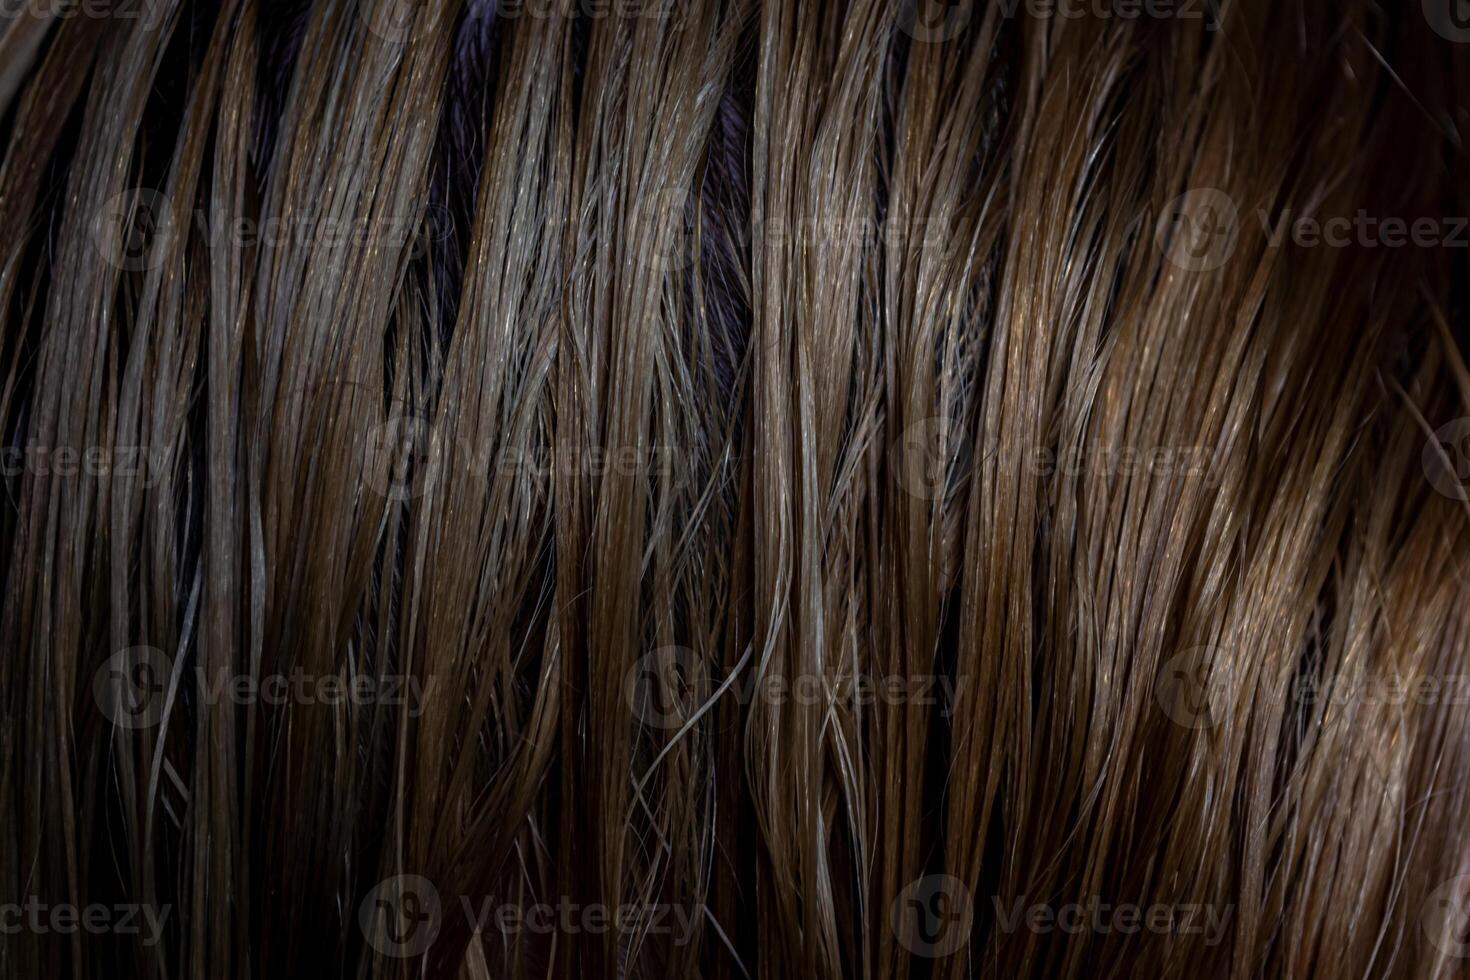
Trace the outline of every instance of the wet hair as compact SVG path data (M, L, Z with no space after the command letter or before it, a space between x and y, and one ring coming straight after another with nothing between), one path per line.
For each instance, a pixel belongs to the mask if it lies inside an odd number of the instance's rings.
M1189 978L1463 977L1470 952L1470 373L1466 367L1470 28L1437 0L1398 9L1362 0L939 3L935 0L27 0L0 18L0 637L0 977Z

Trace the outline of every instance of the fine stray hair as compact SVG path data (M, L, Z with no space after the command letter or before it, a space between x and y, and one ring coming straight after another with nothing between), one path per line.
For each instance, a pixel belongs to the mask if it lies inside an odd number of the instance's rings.
M1051 4L922 0L27 0L0 14L0 575L0 978L1091 978L1446 978L1470 976L1470 248L1470 30L1422 5L1335 0Z

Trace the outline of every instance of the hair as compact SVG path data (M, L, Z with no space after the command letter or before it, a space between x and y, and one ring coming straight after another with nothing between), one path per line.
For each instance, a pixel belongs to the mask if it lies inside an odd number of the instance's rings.
M26 0L0 16L0 636L0 977L858 978L1470 977L1470 334L1470 42L1451 1L1394 10L1368 0L941 3L925 0Z

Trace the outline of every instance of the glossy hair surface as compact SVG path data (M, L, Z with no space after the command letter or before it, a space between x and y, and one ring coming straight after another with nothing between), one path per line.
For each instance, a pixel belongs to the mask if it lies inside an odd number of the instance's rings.
M1089 3L773 0L29 0L0 19L0 801L0 978L726 978L1449 978L1470 975L1470 375L1466 363L1470 268L1470 26L1436 0L1395 8L1363 0Z

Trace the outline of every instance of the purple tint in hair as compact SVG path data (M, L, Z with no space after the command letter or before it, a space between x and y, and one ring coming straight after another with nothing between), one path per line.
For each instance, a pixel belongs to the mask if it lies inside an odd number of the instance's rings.
M701 188L704 248L700 261L711 324L715 338L715 368L722 390L733 390L737 369L747 347L752 315L749 298L744 294L738 269L750 259L749 124L750 99L743 92L744 73L737 69L724 93L714 121Z
M264 171L270 167L280 119L290 90L300 48L308 27L311 10L311 0L264 0L260 6L259 27L261 54L258 87L259 108L256 141L257 164Z

